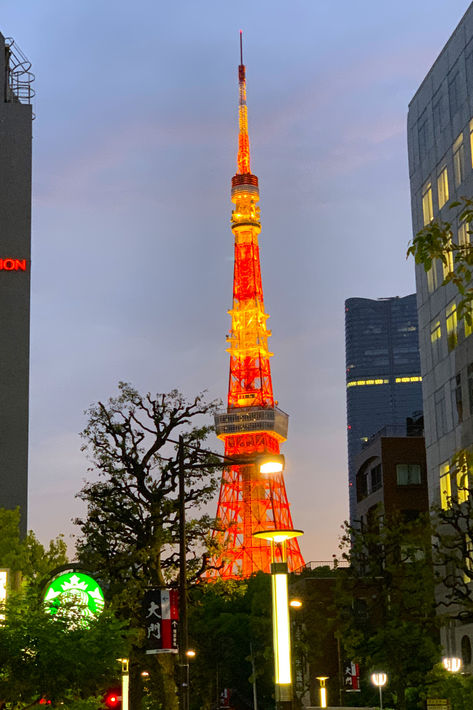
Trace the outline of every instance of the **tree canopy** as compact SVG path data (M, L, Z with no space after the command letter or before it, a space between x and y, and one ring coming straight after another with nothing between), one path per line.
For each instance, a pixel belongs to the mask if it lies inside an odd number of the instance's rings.
M350 568L338 570L338 604L340 611L340 637L349 658L360 663L366 673L381 669L387 672L389 677L389 691L395 694L399 710L406 709L406 690L423 684L426 674L440 658L438 622L435 612L434 582L431 560L431 529L429 516L421 516L415 521L405 521L399 513L388 518L379 516L368 529L361 530L346 525L343 543L345 547L344 557L350 562Z
M207 402L202 394L189 401L176 390L163 394L141 394L129 384L120 382L118 396L91 406L87 413L88 423L82 435L93 479L85 483L78 496L87 503L87 516L77 520L81 533L77 542L78 555L81 562L91 569L99 569L107 584L114 607L136 632L130 668L133 696L140 684L139 671L145 661L143 654L144 635L141 607L145 589L177 585L179 526L179 468L181 463L178 444L179 436L182 442L182 463L185 475L185 508L193 514L186 519L187 569L189 582L198 578L205 569L213 519L197 510L213 498L219 481L220 459L202 447L213 428L207 420L216 410L217 402ZM166 707L170 709L176 705L175 686L166 682L173 670L168 658L160 657L157 662L165 669L155 684L165 696ZM152 674L158 669L147 657L148 671Z

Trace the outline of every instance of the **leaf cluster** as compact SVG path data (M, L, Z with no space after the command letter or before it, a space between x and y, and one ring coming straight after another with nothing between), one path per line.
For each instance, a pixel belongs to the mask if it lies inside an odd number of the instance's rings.
M123 626L109 611L105 611L98 617L91 619L87 627L78 623L70 623L70 618L53 616L45 609L40 597L36 592L28 590L11 594L4 610L4 618L0 624L0 700L4 702L15 702L17 707L25 707L44 697L54 701L67 703L76 698L89 698L104 690L117 674L118 666L115 658L125 650L125 638Z
M404 707L406 687L418 685L439 657L438 621L435 614L434 580L431 561L431 526L429 516L421 516L413 521L406 521L399 513L389 517L379 515L373 517L368 528L362 530L346 525L342 542L343 555L349 562L349 568L340 570L337 579L337 594L339 610L339 634L349 658L359 662L366 671L381 667L388 672L391 690L396 694L400 708Z
M417 264L422 264L426 273L433 268L438 260L448 269L442 285L451 283L455 286L460 296L457 308L457 315L459 319L464 319L471 327L473 320L473 286L472 282L473 250L470 240L473 231L472 227L473 219L473 199L463 197L451 203L450 208L458 212L457 219L467 224L468 243L462 244L452 241L452 223L443 220L432 221L417 233L410 244L407 251L407 257L413 256Z

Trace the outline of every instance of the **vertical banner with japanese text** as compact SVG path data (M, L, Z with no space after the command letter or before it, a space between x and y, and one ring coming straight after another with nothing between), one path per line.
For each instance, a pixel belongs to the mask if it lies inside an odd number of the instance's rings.
M144 624L146 632L147 654L166 653L177 653L178 649L178 594L177 590L156 589L146 591L144 596L143 607Z

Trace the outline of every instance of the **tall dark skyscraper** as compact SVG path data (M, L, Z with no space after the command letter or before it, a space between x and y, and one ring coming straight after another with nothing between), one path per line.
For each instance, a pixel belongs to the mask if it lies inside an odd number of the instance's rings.
M369 438L385 426L395 428L398 435L406 435L406 419L418 417L422 411L422 390L421 385L416 295L412 294L402 298L398 297L374 300L361 298L350 298L345 303L347 419L350 519L354 522L356 503L356 481L355 458Z
M30 296L31 215L31 163L32 109L30 103L32 97L30 64L11 39L6 40L0 33L0 328L0 507L11 508L19 506L21 514L21 530L25 533L27 524L28 435L29 359Z

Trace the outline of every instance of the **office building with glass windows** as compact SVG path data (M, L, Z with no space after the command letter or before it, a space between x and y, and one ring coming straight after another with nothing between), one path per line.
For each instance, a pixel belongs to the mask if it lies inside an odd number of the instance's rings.
M383 298L376 300L361 298L349 298L345 304L348 467L349 481L350 520L354 525L356 518L357 501L356 488L356 458L366 443L384 427L389 426L393 436L404 436L413 433L422 435L422 397L418 337L417 309L415 293L404 297Z
M0 321L1 325L0 354L0 507L9 509L19 507L21 516L21 532L26 533L27 521L29 364L31 217L32 108L30 102L32 97L30 64L11 38L5 39L0 33Z
M459 220L460 207L449 208L452 202L463 196L473 197L473 7L472 3L420 86L409 105L408 122L408 142L413 230L415 234L434 219L448 221L452 226L452 240L459 244L469 244L470 240L466 225ZM464 322L457 323L457 292L453 284L442 285L445 275L454 268L452 262L444 264L439 261L426 273L422 266L416 265L416 277L419 323L419 338L423 384L424 416L429 500L447 509L450 497L458 497L460 501L467 493L468 473L465 467L452 471L452 459L456 454L473 445L473 330ZM451 626L443 639L447 655L464 655L465 670L471 672L471 645L473 641L473 624Z

